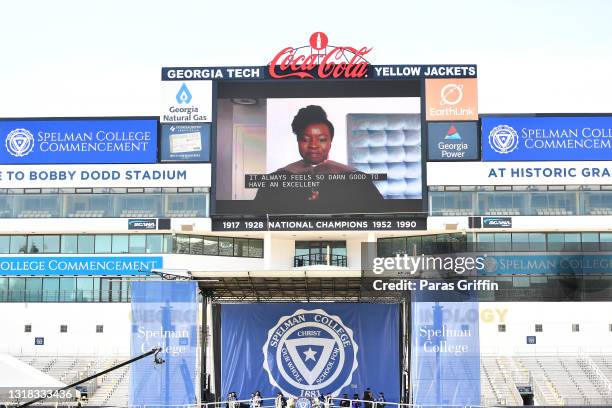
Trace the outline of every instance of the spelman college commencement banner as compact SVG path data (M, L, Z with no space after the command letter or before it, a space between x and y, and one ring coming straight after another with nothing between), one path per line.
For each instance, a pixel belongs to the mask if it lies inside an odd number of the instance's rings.
M158 356L165 361L161 364L154 364L152 356L143 358L132 364L131 369L129 406L144 405L151 407L190 404L196 404L195 372L197 344L197 282L142 281L132 283L132 324L131 351L132 357L140 355L156 347L161 347L162 351Z
M411 375L412 403L417 405L440 406L455 406L480 405L480 355L479 332L479 307L475 291L452 292L432 291L412 291L412 324Z
M221 305L222 396L232 391L245 398L257 389L267 396L282 392L286 396L313 397L330 393L336 395L362 393L368 386L375 392L384 391L388 400L398 400L400 379L399 366L399 309L397 305L345 304L296 304Z

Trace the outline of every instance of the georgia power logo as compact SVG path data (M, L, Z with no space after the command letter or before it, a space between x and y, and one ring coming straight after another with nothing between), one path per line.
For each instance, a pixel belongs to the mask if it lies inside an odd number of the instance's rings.
M27 155L31 152L34 147L34 137L28 130L21 128L12 131L8 134L5 141L5 145L8 152L13 156L18 157L22 157Z
M330 393L336 397L345 386L350 385L354 371L358 368L357 356L358 346L354 340L352 330L344 324L338 316L330 315L321 309L311 310L300 309L291 315L281 317L275 326L268 331L268 336L263 348L264 360L263 367L268 374L271 385L278 388L287 395L306 397L320 396L324 393Z
M517 132L510 126L504 125L500 125L493 128L489 134L488 138L490 147L496 152L501 154L505 154L509 153L513 151L518 147L519 139Z

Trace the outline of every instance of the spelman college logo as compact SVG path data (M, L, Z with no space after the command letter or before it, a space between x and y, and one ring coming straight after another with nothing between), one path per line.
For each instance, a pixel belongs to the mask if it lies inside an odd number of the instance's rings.
M5 141L5 145L8 152L12 155L16 157L22 157L27 155L31 152L34 147L34 138L32 134L26 129L20 128L12 131L8 134Z
M518 135L515 130L511 127L506 125L500 125L493 128L489 134L489 144L492 149L498 153L505 154L509 153L513 151L518 147L519 139Z
M329 315L323 309L309 310L300 309L290 316L281 317L276 325L269 330L267 339L263 347L264 361L263 366L269 376L270 383L281 390L284 394L301 397L314 397L329 393L335 396L346 386L351 383L352 376L358 365L357 358L358 347L353 338L353 331L343 323L338 316Z
M346 46L335 46L329 45L327 35L322 32L315 32L310 36L308 45L299 47L287 47L278 52L269 64L268 69L270 77L275 79L286 78L361 78L366 76L369 63L364 57L373 49L365 47L357 48Z

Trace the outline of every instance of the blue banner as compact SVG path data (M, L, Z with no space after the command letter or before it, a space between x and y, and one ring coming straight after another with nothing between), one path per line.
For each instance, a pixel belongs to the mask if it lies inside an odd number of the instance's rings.
M487 116L482 118L482 143L483 161L572 161L609 160L612 155L612 116L558 117L501 117Z
M399 401L400 376L399 339L399 305L363 304L310 304L273 304L221 305L221 380L222 396L232 391L237 393L239 398L247 398L257 389L265 396L274 396L281 391L285 396L316 397L330 393L336 396L360 394L369 387L375 393L384 392L388 401Z
M480 405L480 355L479 332L479 311L478 302L469 300L478 298L473 291L466 301L436 301L436 299L449 299L449 293L439 293L443 296L437 296L435 291L412 291L412 330L411 373L412 403L416 405L430 405L434 406L451 405ZM456 300L467 295L463 292Z
M210 124L173 124L171 125L162 125L161 132L161 162L210 162Z
M162 347L162 352L157 356L162 359L155 363L153 356L143 358L132 364L129 397L129 405L151 407L190 404L196 404L196 366L198 314L197 283L192 281L186 282L151 281L149 282L132 282L132 321L131 354L133 358L157 347Z
M564 274L569 275L596 274L607 274L612 273L612 254L584 254L580 253L572 254L551 254L509 255L492 253L485 258L484 263L485 267L483 271L479 271L480 275L555 275Z
M157 159L157 120L147 119L122 120L118 119L78 120L47 120L24 119L20 120L0 120L0 164L67 164L124 163L155 163Z
M150 274L151 269L159 269L163 267L163 258L159 256L129 256L121 257L117 256L105 257L50 257L28 256L19 256L15 257L0 257L0 275L10 276L23 275L137 275Z

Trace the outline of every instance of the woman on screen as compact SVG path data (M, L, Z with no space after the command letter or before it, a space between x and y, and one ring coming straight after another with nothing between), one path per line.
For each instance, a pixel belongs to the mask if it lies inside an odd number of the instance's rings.
M283 180L289 182L283 187L259 189L255 200L264 205L269 212L276 212L280 208L285 209L287 213L308 212L314 209L325 212L343 211L343 207L356 211L370 207L373 203L383 200L382 196L371 180L362 173L351 167L328 159L334 136L334 127L321 106L310 105L300 109L291 124L292 130L296 137L298 150L302 159L282 167L271 175L286 176ZM316 176L319 175L339 175L344 173L346 177ZM353 177L357 175L364 177ZM294 175L304 175L299 177Z

